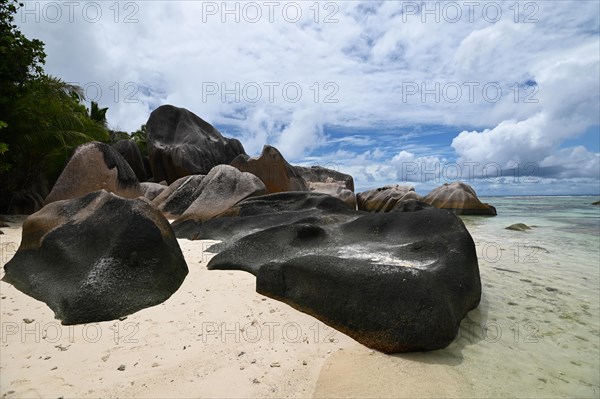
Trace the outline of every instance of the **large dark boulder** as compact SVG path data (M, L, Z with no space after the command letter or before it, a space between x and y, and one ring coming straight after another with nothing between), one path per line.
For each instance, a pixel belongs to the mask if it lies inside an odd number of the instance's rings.
M75 198L99 190L105 190L126 198L135 198L143 195L138 179L126 160L112 147L106 144L97 142L90 142L77 147L52 189L44 201L45 205L55 201Z
M452 183L446 183L441 186L436 188L424 197L423 201L437 208L446 209L450 210L457 214L472 215L486 215L495 216L497 213L495 207L485 203L483 203L479 200L475 191L471 186L461 182L454 182Z
M170 225L157 209L143 199L126 199L102 190L69 200L53 202L25 220L21 244L16 254L5 266L4 281L13 285L21 291L47 304L64 324L76 324L112 320L161 303L167 299L178 289L189 271Z
M344 202L327 195L313 193L291 192L252 198L240 202L226 215L204 222L173 227L179 236L220 239L224 241L208 249L218 254L208 263L208 269L245 270L257 276L257 292L282 301L317 318L369 347L388 353L439 349L445 347L455 338L462 318L480 302L481 286L474 242L462 222L451 212L432 208L411 212L369 213L349 210Z
M128 163L134 172L139 181L142 182L146 181L149 178L145 169L143 158L139 149L139 148L135 142L131 140L121 140L113 144L113 148L115 148L123 157Z
M207 122L191 112L183 108L178 108L171 105L163 105L152 112L146 124L147 134L149 159L154 181L158 182L165 180L170 184L182 177L194 174L206 174L215 166L221 164L229 164L238 154L245 154L242 144L237 140L223 137L220 132Z
M258 177L265 184L267 194L292 191L309 191L307 184L295 167L289 164L276 148L265 144L260 157L251 158L246 155L239 156L232 161L231 165L243 172L248 172Z
M343 201L325 194L306 192L284 192L248 198L231 207L227 212L221 214L219 218L204 221L188 220L173 224L173 228L178 238L197 239L216 239L221 240L225 243L232 242L252 231L259 229L264 229L301 220L327 220L332 217L351 218L356 216Z

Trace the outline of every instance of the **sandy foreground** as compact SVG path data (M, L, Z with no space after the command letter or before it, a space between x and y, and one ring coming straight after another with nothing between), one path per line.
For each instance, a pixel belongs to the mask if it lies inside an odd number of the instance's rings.
M163 304L140 311L122 320L63 327L46 305L22 293L7 283L0 283L1 336L0 357L0 394L2 398L89 397L258 397L363 396L465 396L469 393L452 388L452 374L441 365L436 375L438 384L411 384L408 379L425 383L435 368L416 359L393 357L374 352L317 320L286 305L255 293L255 278L248 273L233 271L208 271L205 266L212 254L204 251L215 241L178 240L191 271L180 289ZM2 228L2 266L14 255L20 242L22 218L9 217L10 228Z
M574 386L544 375L547 365L526 366L528 351L513 351L515 343L508 340L487 342L479 334L459 338L445 350L425 353L386 355L371 350L314 318L279 302L255 293L255 276L239 271L208 271L205 266L212 255L205 251L214 241L179 241L190 271L181 288L163 304L140 311L122 320L63 327L46 305L22 293L7 283L0 282L0 398L135 397L144 398L241 397L442 397L561 397ZM12 216L0 239L2 267L14 255L20 242L22 218ZM467 316L463 323L485 323L490 306L484 294L481 305ZM506 367L510 362L517 364L513 369Z

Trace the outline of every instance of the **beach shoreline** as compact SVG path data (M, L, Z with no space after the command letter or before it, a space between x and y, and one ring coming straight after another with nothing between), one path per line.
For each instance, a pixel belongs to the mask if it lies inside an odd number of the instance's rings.
M600 393L598 377L598 293L593 293L599 279L593 274L584 276L575 267L583 262L580 255L552 247L541 226L530 233L512 232L499 227L514 222L508 215L493 219L463 218L476 243L483 288L481 304L464 318L456 340L445 349L432 352L387 355L371 350L314 318L277 301L255 293L255 276L241 271L206 270L206 265L212 255L205 250L216 241L178 240L190 271L181 288L163 304L139 311L122 320L63 327L48 307L3 282L0 286L2 325L0 368L0 396L4 398L41 397L421 397L597 397ZM2 266L14 255L21 238L22 217L8 216L9 226L0 237L3 247ZM533 259L515 256L515 249L530 241L540 245Z

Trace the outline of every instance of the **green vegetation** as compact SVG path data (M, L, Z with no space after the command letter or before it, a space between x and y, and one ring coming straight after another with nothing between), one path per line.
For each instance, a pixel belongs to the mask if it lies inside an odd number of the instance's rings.
M82 104L84 99L80 88L66 83L58 78L46 75L43 69L46 55L42 41L27 39L14 24L14 16L22 4L14 0L0 0L0 60L0 113L0 213L35 211L61 172L73 151L78 145L91 141L98 141L110 143L130 138L127 133L108 131L106 113L109 108L101 108L93 101L89 110ZM145 137L135 137L136 142L145 142Z
M148 156L147 145L147 137L146 126L144 123L140 128L131 135L131 139L136 143L140 150L142 157L147 156Z

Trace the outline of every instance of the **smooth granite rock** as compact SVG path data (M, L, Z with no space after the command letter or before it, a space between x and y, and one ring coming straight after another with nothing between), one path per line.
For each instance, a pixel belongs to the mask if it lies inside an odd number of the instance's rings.
M282 301L317 318L371 348L388 353L442 349L452 342L466 313L478 305L482 293L474 241L464 225L452 212L430 208L412 212L370 213L350 210L342 200L323 194L298 192L290 192L251 198L243 201L218 218L203 222L185 223L173 228L178 236L194 239L209 238L224 241L208 249L217 253L208 264L208 269L245 270L257 277L257 292Z
M3 280L28 295L47 304L64 324L78 324L117 319L142 309L159 304L167 299L179 288L188 272L186 263L169 223L158 210L144 199L126 199L103 190L72 199L53 202L24 221L21 245L13 258L6 264Z
M44 205L57 201L79 197L98 190L105 190L126 198L135 198L143 195L138 179L126 160L112 147L106 144L97 142L91 142L79 146L75 149L74 153L62 172L54 186L44 201Z
M155 199L159 195L166 189L169 187L158 183L148 182L141 182L140 186L143 193L144 197L151 201Z
M239 202L249 197L258 196L265 194L265 187L261 180L253 174L241 172L237 169L228 165L218 165L211 170L205 177L196 190L199 194L192 203L174 223L175 225L188 220L203 221L211 219L226 211Z
M152 112L146 124L149 160L154 181L166 180L170 184L182 177L194 174L206 174L215 166L221 164L228 164L237 156L245 153L243 146L237 139L229 139L222 136L220 132L207 122L188 110L170 105L163 105Z
M230 164L243 172L248 172L258 177L266 186L267 194L292 191L309 191L307 184L295 167L289 164L275 147L265 145L260 156L256 158L250 158L246 155L237 156Z
M204 179L205 175L190 175L178 179L170 185L153 200L153 203L164 213L166 217L175 219L185 212L188 208L200 194L201 191L198 188Z
M423 201L437 208L452 210L455 214L474 215L488 215L495 216L497 213L495 208L491 205L482 203L478 198L473 187L461 182L454 182L452 183L447 183L431 191L428 195L423 198Z
M138 146L134 141L130 140L120 140L112 145L123 157L128 163L134 172L139 181L142 182L146 181L149 178L144 165L144 161Z
M415 192L413 187L396 185L389 185L383 187L363 192L357 194L357 201L358 209L371 212L388 212L396 209L406 211L412 206L414 208L425 208L424 204L417 204L422 201L422 197ZM409 203L414 203L418 203L410 205Z

